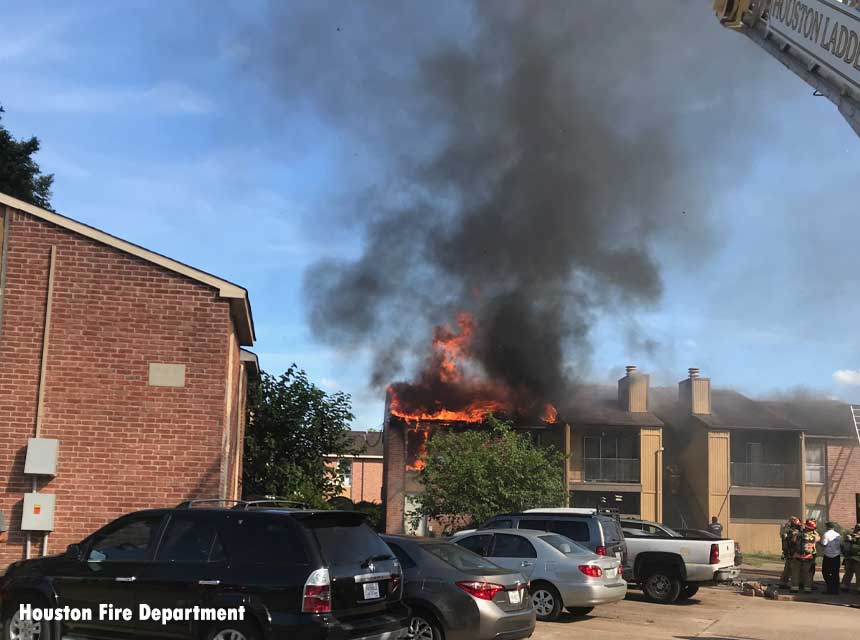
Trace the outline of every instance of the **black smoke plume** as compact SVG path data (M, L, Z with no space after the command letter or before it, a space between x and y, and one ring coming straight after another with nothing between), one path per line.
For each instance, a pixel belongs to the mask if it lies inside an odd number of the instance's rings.
M313 3L300 12L272 8L270 39L276 61L267 80L290 99L309 100L327 124L338 128L357 152L346 165L354 175L368 152L375 158L363 187L343 208L339 219L357 221L363 245L357 259L325 258L304 275L312 328L319 338L335 346L370 348L374 355L373 384L380 386L413 373L407 366L425 355L433 324L452 324L457 311L471 311L477 323L473 354L488 377L540 398L557 399L588 366L590 326L604 314L632 318L639 309L657 304L662 292L661 261L699 258L713 247L703 167L716 160L719 136L700 133L733 121L714 105L727 101L719 80L737 59L712 60L711 40L722 35L705 2L539 1L535 2L421 3ZM648 337L632 335L629 343L659 349Z

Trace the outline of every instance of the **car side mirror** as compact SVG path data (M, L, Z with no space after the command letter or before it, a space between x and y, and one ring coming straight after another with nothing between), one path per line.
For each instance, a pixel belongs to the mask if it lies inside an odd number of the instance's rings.
M72 544L67 547L65 555L74 559L79 560L81 559L82 550L79 544Z

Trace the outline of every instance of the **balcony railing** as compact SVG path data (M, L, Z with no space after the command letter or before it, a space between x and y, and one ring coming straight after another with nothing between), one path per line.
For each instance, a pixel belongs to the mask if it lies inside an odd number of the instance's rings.
M731 462L731 468L732 484L736 486L747 487L780 488L795 488L799 486L798 464L749 463Z
M584 476L586 482L640 483L640 459L611 458L584 458Z

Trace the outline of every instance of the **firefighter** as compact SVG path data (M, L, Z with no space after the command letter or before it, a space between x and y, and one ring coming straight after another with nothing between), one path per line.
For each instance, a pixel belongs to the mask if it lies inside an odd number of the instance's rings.
M790 582L792 562L791 537L794 530L799 530L803 527L799 518L795 516L791 516L782 526L780 532L782 552L782 556L784 561L784 568L782 573L780 586L784 588L788 587Z
M842 549L844 556L845 574L842 582L842 586L846 591L850 590L852 578L856 578L855 585L855 593L860 593L860 522L854 528L852 532L848 533L844 536Z
M812 593L812 575L811 568L814 572L816 546L820 539L817 529L817 522L813 519L807 519L802 529L797 530L793 529L791 534L792 566L791 585L790 589L792 593L798 593L801 589L806 593Z

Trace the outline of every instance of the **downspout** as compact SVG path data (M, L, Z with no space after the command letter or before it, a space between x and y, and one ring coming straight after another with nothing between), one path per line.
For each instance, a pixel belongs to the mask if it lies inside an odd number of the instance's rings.
M0 336L2 336L2 328L3 310L5 294L6 276L6 270L8 251L8 242L10 225L11 213L9 209L5 207L5 214L3 217L2 242L2 247L0 247Z
M57 250L56 246L51 246L46 306L43 335L41 360L34 435L35 438L40 438L44 409L45 384L47 369L52 310L52 302L54 286ZM25 549L25 557L29 560L31 553L31 538L29 530L26 534ZM42 556L47 555L48 541L48 531L43 535L42 548ZM38 477L32 476L32 490L35 494L38 489Z

